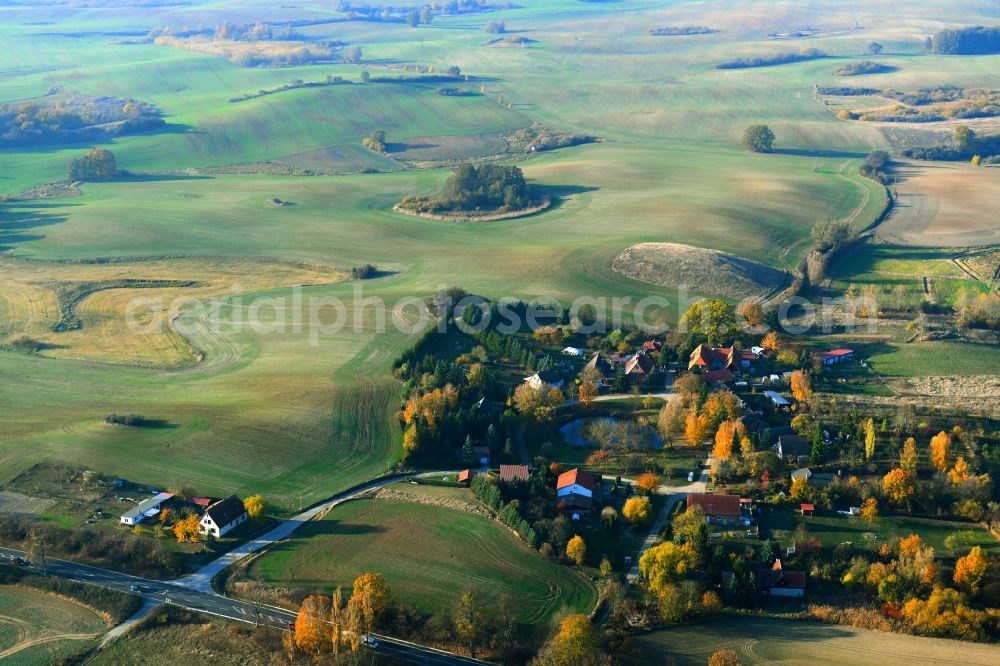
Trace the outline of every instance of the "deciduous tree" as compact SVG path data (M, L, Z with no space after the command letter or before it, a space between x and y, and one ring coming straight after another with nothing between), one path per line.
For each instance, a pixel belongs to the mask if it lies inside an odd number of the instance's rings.
M958 559L954 568L953 580L955 584L972 592L976 592L986 573L989 563L987 558L980 546L974 546L966 556Z
M660 482L660 477L655 474L647 472L639 476L636 482L637 487L644 491L647 494L653 494L659 486Z
M597 630L583 613L567 616L560 624L559 631L540 651L533 663L536 666L596 666L606 660L601 649Z
M948 473L949 479L955 484L961 484L968 480L970 477L968 465L963 456L959 456L953 467Z
M255 494L244 499L244 507L250 519L258 519L262 517L266 508L266 502L263 496L259 494Z
M580 535L576 535L567 542L566 549L566 557L579 566L583 564L586 558L586 545L584 540Z
M689 572L694 570L697 564L697 560L693 547L689 544L678 545L671 542L663 542L651 548L640 558L639 565L640 571L649 583L650 590L657 594L665 586L683 577Z
M720 649L713 653L708 659L707 666L741 666L742 663L734 650L726 649Z
M743 147L754 152L765 153L772 150L775 137L774 132L766 125L759 124L752 125L745 130L742 141Z
M329 601L326 597L318 595L311 595L302 602L295 624L295 642L298 648L309 654L318 655L330 648L330 635L328 631L326 622L329 615Z
M862 504L860 508L860 517L867 522L872 523L876 522L879 517L878 501L874 498L867 498Z
M912 437L908 437L904 443L902 452L900 458L900 467L905 470L911 473L916 473L918 460L918 454L916 440Z
M391 592L383 577L380 573L365 572L354 581L351 603L355 603L360 611L366 634L370 634L378 618L389 606L391 602Z
M458 639L469 646L471 656L475 658L477 645L481 638L484 630L484 622L480 604L472 591L464 591L455 609L454 618L455 629Z
M624 517L632 525L637 526L646 523L650 517L651 507L650 500L646 497L633 497L626 501L622 511Z
M812 397L812 387L811 376L808 372L801 370L797 370L792 372L790 381L792 393L796 401L803 403L808 403Z
M882 486L883 492L887 499L894 504L901 505L909 501L912 497L915 491L915 483L911 473L901 468L895 468L888 473L883 477Z
M865 455L867 460L871 460L874 455L876 440L876 432L873 418L869 418L865 427Z
M942 431L933 437L930 443L930 456L932 465L940 472L945 472L948 465L948 457L951 438L947 432Z

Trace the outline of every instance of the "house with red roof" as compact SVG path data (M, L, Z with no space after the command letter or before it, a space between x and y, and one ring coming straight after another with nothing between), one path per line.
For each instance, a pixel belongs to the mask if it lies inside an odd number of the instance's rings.
M740 497L736 495L706 494L687 494L687 508L696 506L701 508L706 517L706 521L710 524L726 526L735 526L740 522L741 510Z
M587 472L577 468L559 474L556 485L557 497L561 498L573 494L579 495L588 498L592 498L595 487L595 482L593 476Z
M529 469L527 465L521 464L501 464L499 470L500 480L503 482L511 482L518 481L527 482L529 477Z
M782 597L803 597L805 592L806 580L805 572L784 569L780 559L777 559L770 569L758 569L758 583L761 591L769 596Z
M477 471L470 469L466 469L458 473L457 481L461 483L470 483L477 475Z
M737 353L734 347L709 347L703 344L697 347L692 351L690 356L688 370L698 369L704 371L727 370L739 372L743 355Z

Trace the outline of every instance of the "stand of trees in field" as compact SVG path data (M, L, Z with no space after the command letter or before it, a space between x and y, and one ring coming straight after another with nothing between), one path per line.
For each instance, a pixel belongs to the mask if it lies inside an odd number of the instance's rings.
M1000 135L986 136L980 136L972 129L961 125L955 131L953 145L922 147L909 148L902 151L905 157L924 160L937 160L946 161L971 160L974 164L983 165L1000 163Z
M71 181L89 181L106 180L116 177L119 172L114 155L108 150L96 147L89 150L84 154L73 159L68 167L68 176Z
M709 34L718 32L718 30L705 26L699 25L687 25L683 26L668 26L649 29L648 34L652 36L673 36L696 35Z
M826 53L814 48L809 48L794 52L775 53L770 55L743 57L720 63L715 65L715 69L735 69L765 67L823 58L827 57Z
M437 195L405 197L398 206L407 211L421 213L455 213L489 211L504 212L527 208L533 203L529 187L525 181L521 169L515 166L492 165L488 164L477 167L470 164L464 164L456 168L446 182L442 191Z
M837 76L854 76L889 72L894 70L894 68L874 61L866 60L845 65L833 71L833 74Z
M63 93L57 89L48 95L32 101L0 105L0 145L16 146L61 143L73 143L141 131L165 125L158 109L150 105L130 98L102 97L71 93Z
M978 55L1000 53L1000 27L971 26L963 28L946 30L939 32L931 38L931 49L933 53L956 55Z

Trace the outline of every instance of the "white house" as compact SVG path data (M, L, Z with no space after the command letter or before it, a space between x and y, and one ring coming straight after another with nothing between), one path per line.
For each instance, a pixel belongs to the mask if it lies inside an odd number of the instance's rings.
M143 501L125 513L121 515L120 520L121 524L132 526L137 525L147 518L151 518L157 515L165 502L173 498L173 493L160 493L149 499Z
M223 536L230 531L247 520L248 516L243 503L237 496L233 495L210 505L207 509L200 522L202 532L217 537Z
M577 468L560 474L556 483L557 490L557 497L561 498L570 495L575 495L588 498L592 498L594 489L594 479L590 474Z
M562 352L560 353L571 356L579 357L584 355L584 350L574 347L567 347L562 350Z
M527 383L536 390L540 390L547 385L558 388L562 388L565 382L557 372L547 370L540 373L536 373L530 376L524 378L524 382Z

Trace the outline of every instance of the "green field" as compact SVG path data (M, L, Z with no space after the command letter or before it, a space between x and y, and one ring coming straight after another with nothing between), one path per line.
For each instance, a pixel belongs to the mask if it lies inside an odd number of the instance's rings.
M436 614L451 609L464 591L472 590L483 603L487 615L505 598L512 600L518 623L543 629L559 611L589 612L596 601L596 591L590 582L570 570L548 561L516 540L503 525L478 515L434 506L387 500L357 500L337 507L321 520L308 523L289 540L274 547L250 568L250 576L259 573L264 581L279 587L303 588L309 591L329 593L337 586L349 589L353 580L366 570L383 573L396 601L412 605L422 612Z
M834 626L783 619L727 617L707 622L649 633L638 637L637 644L655 663L672 664L679 666L702 666L715 650L726 649L735 651L743 664L776 664L836 663L848 666L866 666L883 660L887 663L995 664L999 652L995 646L948 640L885 633L844 626Z
M661 318L674 323L685 308L672 288L647 286L611 271L613 257L635 243L664 241L708 247L782 268L795 266L808 249L810 229L818 220L847 219L862 229L883 209L884 188L855 174L866 152L889 144L874 127L839 121L812 93L813 85L833 83L834 58L763 69L720 71L711 65L741 55L799 47L766 39L770 30L799 27L807 15L866 29L810 40L809 45L852 58L878 37L898 71L868 78L873 86L990 85L998 57L954 58L921 54L928 20L982 22L979 8L899 7L821 0L803 9L760 1L678 2L581 3L576 0L526 0L501 12L437 18L430 26L344 20L329 2L274 3L205 1L194 5L106 9L26 4L0 7L0 102L29 101L55 86L88 94L133 97L161 108L167 127L102 142L132 177L83 186L81 197L7 202L0 205L0 250L38 260L175 257L206 266L221 259L311 262L336 271L369 262L388 272L355 293L352 282L305 287L305 297L337 297L346 303L348 330L311 340L308 331L193 331L183 342L169 335L175 358L187 345L206 356L201 364L159 363L169 350L128 348L139 343L99 325L64 334L46 331L47 349L35 356L0 351L0 482L46 458L160 487L184 482L207 494L262 492L284 514L386 470L400 454L400 436L394 418L399 388L388 369L410 337L378 326L379 308L349 312L366 295L389 304L455 284L487 296L631 298L659 295L672 301ZM493 224L457 224L396 215L390 207L404 195L434 191L448 176L447 168L420 170L361 148L361 138L380 127L400 150L441 160L490 156L503 132L535 124L591 134L606 142L535 155L520 162L529 181L557 199L554 206L540 215ZM247 69L218 58L134 41L152 27L327 20L295 29L307 40L331 40L364 47L363 63ZM91 145L0 147L0 196L64 178L69 161ZM483 95L452 97L437 94L438 82L358 83L364 70L374 78L399 75L401 66L458 67L471 78L454 83ZM251 296L292 298L288 281L241 286L244 304L226 304L219 312L226 323L248 316ZM779 138L773 155L748 154L738 146L743 129L767 121ZM499 16L511 32L538 40L529 48L488 48L483 23ZM696 38L657 38L645 34L648 26L707 22L721 32ZM292 90L233 104L232 96L339 75L353 84ZM108 429L101 420L111 412L144 414L167 425L156 429ZM99 322L123 294L103 294L80 306ZM922 373L887 353L874 361L885 374ZM26 331L12 324L0 294L0 343ZM18 287L29 293L51 277L40 262ZM322 171L316 176L280 175L262 161ZM194 267L188 277L217 285L215 269ZM971 370L957 346L950 369L958 374ZM153 280L164 275L139 260L135 275ZM241 171L243 175L192 172L211 167ZM187 310L177 322L195 324L198 316Z
M84 606L31 589L4 585L0 589L0 662L14 666L44 666L79 652L92 643L107 630L101 616Z

